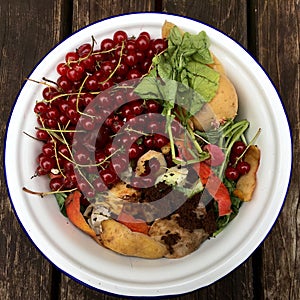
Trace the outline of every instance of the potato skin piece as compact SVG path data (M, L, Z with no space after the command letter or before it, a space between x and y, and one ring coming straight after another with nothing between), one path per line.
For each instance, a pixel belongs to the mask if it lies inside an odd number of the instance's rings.
M175 24L166 20L163 25L162 28L161 32L162 36L162 38L168 38L168 37L170 34L171 29L175 26L176 26ZM184 32L184 31L179 28L180 31L183 36Z
M165 256L168 251L166 247L161 243L156 241L150 237L144 234L137 232L133 232L128 228L124 225L112 219L106 220L101 223L102 227L101 239L104 246L120 254L128 256L132 256L151 259L156 259Z
M237 182L236 187L236 188L233 193L242 200L245 201L250 201L252 198L252 196L256 186L256 175L260 162L260 151L258 147L253 145L251 145L245 154L244 159L244 161L250 164L250 171L246 174L241 176Z
M165 256L167 258L176 259L181 258L193 252L198 249L201 244L208 238L209 234L205 230L201 228L192 230L186 229L180 226L176 220L179 215L177 214L173 214L170 219L159 219L154 222L150 228L149 235L159 242L163 237L169 234L174 234L178 235L178 240L175 244L171 246L172 250L168 252Z
M210 102L205 104L199 112L194 115L191 119L195 128L199 130L209 130L214 122L221 122L228 119L233 119L236 117L238 108L238 97L235 88L229 79L224 75L220 74L219 87L215 96Z

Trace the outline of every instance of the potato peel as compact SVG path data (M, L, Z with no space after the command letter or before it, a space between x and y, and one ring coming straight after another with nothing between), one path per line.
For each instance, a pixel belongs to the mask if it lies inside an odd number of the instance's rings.
M147 235L138 232L134 232L124 225L112 219L102 221L102 228L101 239L104 246L120 254L127 256L132 256L151 259L155 259L164 257L168 252L166 247L161 243L156 241Z
M215 96L210 102L205 104L202 108L196 115L191 118L195 128L199 130L209 130L215 122L221 123L225 120L229 119L233 119L236 117L238 109L238 97L235 88L229 79L224 75L220 75L219 87Z

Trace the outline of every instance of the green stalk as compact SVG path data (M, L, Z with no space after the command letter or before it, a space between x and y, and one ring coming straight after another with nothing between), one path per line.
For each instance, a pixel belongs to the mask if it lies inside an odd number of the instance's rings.
M245 144L247 145L245 149L241 155L237 158L235 163L234 166L235 168L237 164L240 161L247 151L252 144L253 146L254 141L256 140L259 135L261 131L261 128L259 128L255 135L248 144L242 139L244 137L245 140L245 138L244 135L241 136L241 138Z
M201 154L203 151L201 147L197 141L195 136L194 132L189 124L187 122L187 127L188 133L195 147L199 154Z
M173 137L171 124L174 118L171 113L171 109L170 107L167 111L166 115L167 121L167 132L169 136L170 144L171 153L172 159L176 164L181 163L177 160L175 150L174 139Z
M236 141L240 139L240 138L249 126L249 122L247 120L243 120L233 125L231 129L233 128L234 129L233 132L230 132L232 130L227 130L226 133L227 136L230 133L232 133L231 134L227 142L226 141L227 146L226 147L225 158L220 168L218 176L220 177L218 178L222 178L224 174L225 168L228 162L230 153L233 145ZM223 134L223 137L225 137L225 134Z

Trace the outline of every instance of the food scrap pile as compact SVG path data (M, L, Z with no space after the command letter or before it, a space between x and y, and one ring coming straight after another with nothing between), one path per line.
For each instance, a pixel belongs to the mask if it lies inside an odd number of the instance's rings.
M110 38L103 39L98 47L95 40L80 46L73 52L68 52L64 61L57 66L58 78L55 82L45 78L40 83L44 84L43 99L36 103L34 110L37 116L38 125L35 138L42 142L42 150L37 159L36 177L45 176L49 178L50 192L37 192L24 188L28 192L41 195L54 194L62 213L76 226L104 247L123 255L145 258L180 258L192 253L206 240L222 231L237 214L244 201L250 201L256 186L256 175L260 161L260 150L254 143L256 135L249 143L244 135L250 125L248 120L238 120L238 96L221 63L209 49L210 43L204 30L197 34L191 34L166 21L162 28L162 37L153 39L148 32L142 32L136 37L128 37L126 32L119 30Z

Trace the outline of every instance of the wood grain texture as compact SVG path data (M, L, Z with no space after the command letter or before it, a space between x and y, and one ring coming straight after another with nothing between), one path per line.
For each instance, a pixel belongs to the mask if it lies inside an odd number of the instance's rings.
M300 173L300 86L299 82L300 76L300 57L299 53L300 35L300 6L299 1L283 1L276 0L272 1L259 1L255 2L255 7L257 27L255 48L257 57L272 79L280 94L290 122L294 146L292 176L289 189L284 206L277 222L262 247L262 269L261 277L263 294L261 296L265 299L300 299L300 243L300 202L299 198L300 190L300 185L299 181Z
M100 19L103 19L112 16L126 13L131 12L136 12L155 11L155 1L153 0L144 1L134 0L110 0L112 1L104 0L98 0L93 1L87 0L78 1L73 1L73 31L77 30L82 27L87 25Z
M163 11L170 13L175 13L184 15L195 19L217 28L236 40L247 48L248 41L247 34L247 9L246 2L229 0L223 1L181 1L163 0L162 5ZM249 258L244 264L216 283L192 293L195 298L197 296L201 299L253 299L254 294L253 279L252 258ZM240 286L237 290L235 286Z
M73 15L72 30L75 31L82 27L98 20L106 18L115 15L140 11L155 11L155 1L153 0L146 1L130 0L104 0L100 1L94 0L75 0L73 3ZM93 299L109 299L107 300L119 299L119 297L105 293L102 293L82 285L74 281L67 276L63 275L62 276L60 291L59 295L60 299L66 299L70 300L75 299L82 299L86 300Z
M245 45L247 44L246 12L246 8L245 4L238 1L200 1L162 1L161 7L164 12L175 13L185 15L202 21L219 28L230 35L241 43ZM253 299L252 278L252 262L249 260L234 272L210 287L202 289L177 298L175 299L187 299L200 297L202 299ZM97 1L79 1L74 3L73 24L73 29L80 27L98 19L103 18L112 14L135 11L154 10L154 6L153 1L150 6L144 4L148 1L143 1L143 6L133 8L132 3L126 2L123 6L111 1L106 10L102 9L105 1L101 1L101 7ZM62 277L61 299L74 299L78 294L78 290L83 299L93 299L93 297L112 299L114 298L79 285L65 276ZM239 285L240 289L234 289L235 285ZM84 10L84 14L80 13Z
M300 253L299 249L300 229L299 197L300 191L300 68L299 48L300 38L300 4L298 0L250 0L246 1L232 0L112 0L58 0L54 1L12 0L2 1L0 5L0 82L1 86L0 93L1 109L0 126L1 133L0 141L2 151L7 117L24 79L36 64L56 43L80 28L98 20L117 14L140 11L162 11L191 17L215 27L226 33L250 50L269 74L280 94L290 121L294 145L294 153L293 174L287 198L278 220L266 240L250 258L235 270L212 285L187 294L163 299L280 299L300 299ZM82 285L63 274L49 263L30 242L18 223L9 201L3 176L1 171L0 188L2 199L0 207L0 299L58 299L79 300L101 299L114 300L120 297L96 291Z
M1 52L0 75L1 88L0 93L1 133L0 142L2 148L7 119L16 96L24 79L44 54L56 43L59 37L60 20L54 15L58 10L50 2L46 5L36 1L1 1L0 12L1 25L0 30L0 42ZM51 265L31 243L21 228L12 210L7 194L2 169L0 187L1 191L0 212L0 291L0 299L50 299L51 293L52 271Z
M202 22L212 26L224 32L228 35L236 40L243 45L247 47L247 7L245 1L229 0L211 0L207 1L189 0L162 0L162 10L165 12L178 14L192 18L194 18Z

